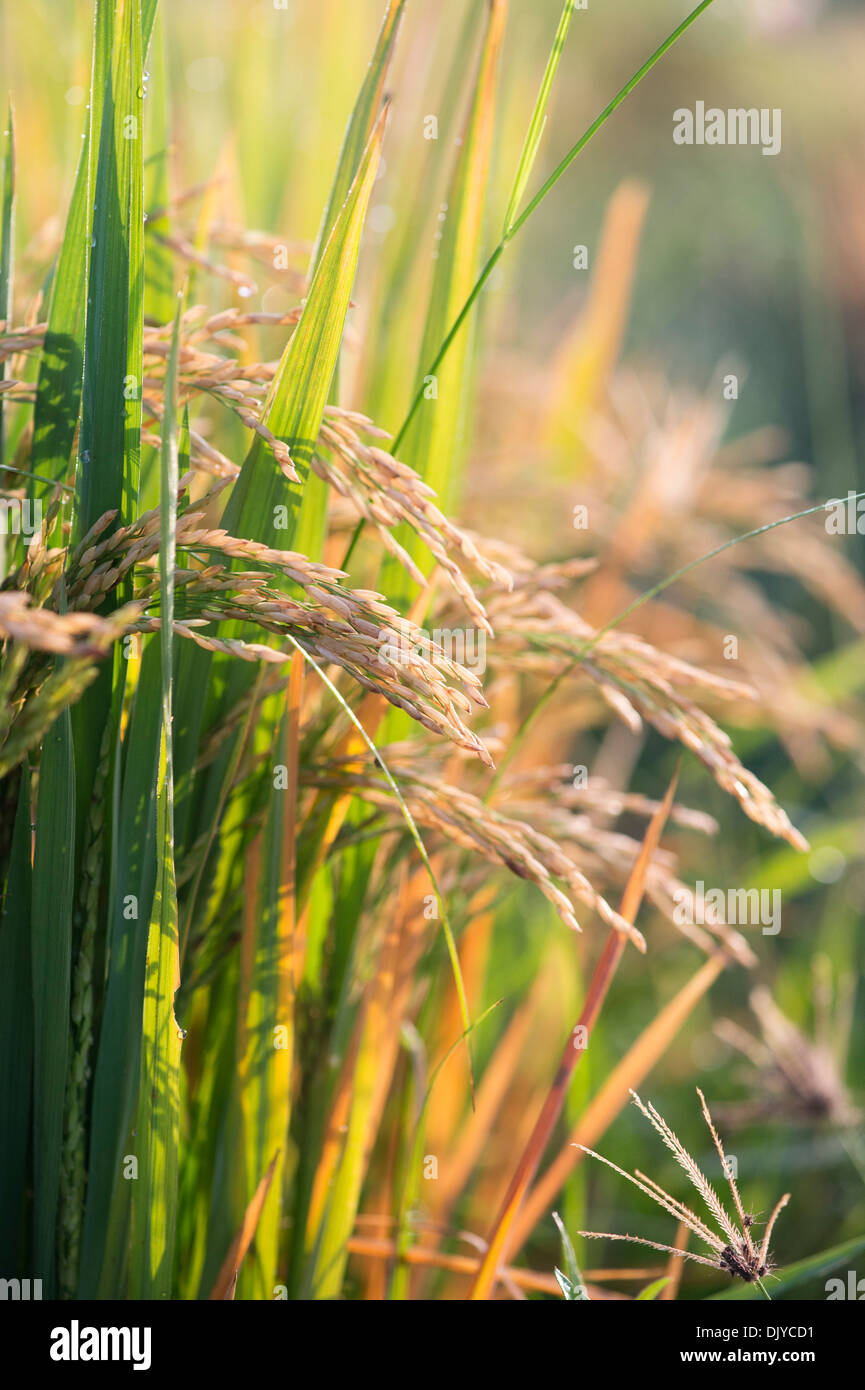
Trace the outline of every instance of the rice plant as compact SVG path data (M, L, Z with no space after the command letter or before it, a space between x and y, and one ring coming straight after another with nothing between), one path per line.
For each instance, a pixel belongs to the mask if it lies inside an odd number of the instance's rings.
M738 1227L730 1218L709 1181L666 1122L650 1103L647 1107L634 1092L633 1101L659 1134L705 1203L720 1231L720 1236L689 1208L639 1171L633 1177L589 1148L582 1150L605 1163L626 1178L684 1225L715 1253L715 1261L695 1253L628 1235L603 1235L593 1232L580 1232L585 1237L596 1239L618 1239L647 1245L664 1250L678 1258L689 1259L711 1267L716 1265L747 1284L756 1282L766 1293L762 1281L770 1270L769 1244L776 1219L789 1200L790 1194L784 1194L775 1205L766 1223L761 1244L756 1245L751 1233L755 1223L755 1215L745 1212L730 1162L726 1155L702 1093L698 1088L702 1111L729 1187L739 1222Z
M681 15L581 132L553 119L578 6L566 0L542 34L546 62L513 61L522 18L501 0L466 3L456 27L406 0L388 0L366 70L349 41L363 30L304 15L335 72L361 76L333 167L292 147L289 174L275 164L285 132L264 131L239 43L235 136L211 163L189 170L171 76L189 35L155 0L97 0L78 40L87 74L46 117L64 129L84 117L66 209L17 152L40 138L10 109L5 137L0 254L0 505L4 519L0 601L0 1277L41 1279L46 1299L605 1298L622 1271L582 1268L566 1234L586 1201L579 1156L617 1121L632 1088L672 1055L722 977L730 999L767 953L727 912L695 916L694 880L720 840L800 859L809 842L760 771L767 742L781 743L780 776L854 746L860 723L792 638L785 583L861 639L863 581L823 528L824 500L798 465L771 467L765 430L729 442L719 397L632 375L621 348L649 196L643 183L624 181L609 200L586 299L549 354L483 377L492 290L538 212L562 198L571 166L676 52L683 64L712 0ZM731 1180L740 1226L722 1218L723 1239L648 1178L640 1183L714 1250L702 1263L751 1283L766 1275L773 1214L759 1248ZM420 174L404 111L432 40L443 90ZM530 479L547 518L539 532L497 524L502 508L519 520ZM719 660L717 637L734 629L749 652L741 679ZM250 224L238 189L245 178L271 209L270 231ZM196 56L186 75L205 108L218 59ZM635 1292L666 1297L664 1270L633 1268ZM394 164L400 213L388 222L375 198ZM837 1077L830 1116L844 1125L858 1112ZM594 529L571 526L575 471ZM291 70L277 5L266 32ZM681 1161L685 1151L652 1108L645 1112ZM18 55L32 42L22 21L10 19ZM785 1257L811 1257L790 1235ZM477 460L498 458L493 483Z

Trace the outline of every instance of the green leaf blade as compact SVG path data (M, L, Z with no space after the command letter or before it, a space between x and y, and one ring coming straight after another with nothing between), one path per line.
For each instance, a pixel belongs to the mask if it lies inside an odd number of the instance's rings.
M11 1273L23 1273L22 1215L27 1209L25 1194L28 1179L29 1132L31 1121L33 1069L33 1002L30 934L32 911L30 772L26 762L22 770L0 934L0 1174L0 1265Z
M75 760L69 711L65 709L44 740L40 768L32 889L32 970L34 1022L34 1270L43 1279L45 1296L53 1297L56 1283L55 1250L63 1139L64 1101L68 1058L74 868L74 841Z
M175 996L180 984L179 926L174 851L172 737L173 626L178 480L178 446L176 434L176 388L182 299L178 299L165 385L165 407L162 425L160 516L160 651L162 716L155 793L157 809L157 860L156 883L148 937L142 1030L141 1071L135 1146L141 1159L133 1192L130 1297L167 1299L172 1296L179 1174L181 1033L174 1014Z

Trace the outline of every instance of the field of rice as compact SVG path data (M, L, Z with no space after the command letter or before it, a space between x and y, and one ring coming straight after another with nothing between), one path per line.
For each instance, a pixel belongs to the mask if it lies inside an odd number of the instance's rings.
M607 0L35 0L0 10L0 91L9 95L0 171L0 1283L38 1281L44 1300L820 1301L865 1296L865 927L865 469L865 114L861 106L865 13L838 0Z

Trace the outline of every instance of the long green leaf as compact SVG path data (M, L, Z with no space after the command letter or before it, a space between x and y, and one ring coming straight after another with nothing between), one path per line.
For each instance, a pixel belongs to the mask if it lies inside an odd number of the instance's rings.
M497 77L506 13L506 0L490 0L476 78L449 191L420 354L419 371L424 369L476 279L481 256L486 196L495 126ZM444 511L454 505L466 442L466 423L472 391L472 370L475 324L467 322L437 374L427 374L423 407L401 439L401 457L433 487ZM393 603L407 605L411 583L401 563L390 555L383 564L379 585ZM407 526L398 529L396 538L422 570L430 571L435 563L421 541ZM386 741L408 736L411 725L407 715L391 712L386 725Z
M552 1217L559 1231L562 1251L562 1257L566 1273L556 1267L554 1271L565 1301L590 1301L577 1262L573 1245L563 1221L558 1212L554 1211Z
M145 648L124 742L126 757L123 768L118 750L114 770L112 849L106 908L107 956L110 961L93 1080L88 1176L79 1288L79 1298L119 1297L125 1262L126 1236L131 1183L125 1175L125 1157L134 1153L129 1144L140 1071L141 1023L146 952L156 873L156 810L154 796L160 740L160 694L161 676L158 645L151 641Z
M399 412L415 381L416 363L408 353L393 353L389 346L395 342L416 345L419 329L422 334L424 323L418 324L418 304L411 287L426 282L430 249L425 237L418 237L418 228L430 213L430 189L446 182L447 165L459 121L464 118L463 99L473 68L487 0L476 0L466 6L463 22L447 54L446 79L439 103L435 140L426 141L429 147L425 159L418 160L413 151L404 153L397 175L405 214L395 224L378 253L378 296L365 327L366 349L361 390L367 415L382 425L400 418Z
M48 327L39 371L35 409L33 451L34 471L47 481L36 484L34 496L45 496L68 470L81 404L89 255L93 233L96 168L112 42L115 0L96 0L94 11L94 35L88 119L60 251L52 280L48 310ZM148 0L144 8L142 49L146 52L156 12L157 0Z
M155 16L155 4L147 7L147 33L142 32L142 0L97 0L86 167L82 158L55 288L64 314L73 311L68 298L78 292L85 307L81 409L76 471L72 538L78 538L107 510L118 510L120 522L131 520L138 508L141 432L143 273L143 56ZM158 749L159 700L134 709L128 733L149 725L126 770L137 783L128 796L118 756L126 662L117 651L72 715L76 754L76 827L82 834L97 773L103 729L109 724L114 732L113 822L105 948L110 965L96 1059L91 1112L90 1157L80 1267L80 1292L94 1297L101 1276L108 1279L107 1293L115 1295L123 1261L130 1184L123 1179L122 1160L138 1074L137 1041L128 1036L133 1019L138 1031L143 987L141 975L155 871L151 800L156 782L151 750ZM83 224L88 233L83 267L72 247L62 286L59 281L71 229ZM141 668L138 693L159 681L158 664L148 650ZM66 383L64 429L78 412L70 375Z
M311 263L314 272L355 179L381 109L386 77L395 46L406 0L390 0L379 34L377 44L348 123L328 203L324 212ZM313 473L306 478L298 522L295 547L312 558L319 558L324 541L329 488L325 481ZM328 401L339 402L339 362L337 358L328 392Z
M25 760L22 770L0 934L0 1174L0 1266L14 1275L25 1271L22 1255L22 1216L26 1209L26 1187L32 1100L33 1066L33 1004L30 937L32 880L31 845L30 770Z
M644 1287L637 1295L637 1301L655 1301L663 1290L670 1282L670 1276L663 1276L653 1281Z
M117 510L119 524L131 521L137 510L140 462L143 361L142 313L143 297L143 112L141 0L112 0L108 5L97 4L88 167L89 241L85 277L84 355L72 535L75 542L108 510ZM76 753L76 833L82 845L97 772L103 731L109 719L119 720L122 664L116 656L113 665L107 662L85 697L71 711Z
M75 764L69 710L64 710L44 740L40 765L32 893L32 968L34 1024L34 1276L43 1279L43 1295L53 1298L56 1281L55 1251L63 1134L64 1101L68 1053L74 863Z
M87 287L83 383L73 535L78 541L104 512L115 508L123 521L130 521L137 503L140 461L142 366L143 244L143 114L141 0L115 0L110 56L106 76L95 173Z
M244 1211L252 1200L269 1151L273 1156L274 1180L264 1198L253 1240L255 1259L245 1262L238 1281L238 1296L271 1300L277 1279L284 1158L288 1136L294 1039L292 960L294 918L293 883L283 884L283 871L293 872L293 865L283 864L287 817L295 814L297 760L290 752L288 713L282 720L275 752L276 765L287 768L291 787L272 786L268 814L263 833L260 881L255 884L254 915L251 931L248 992L242 996L246 1014L241 1020L239 1070L243 1144L243 1183L241 1204Z
M301 483L289 482L258 435L248 453L226 509L223 524L230 533L259 540L280 549L301 543L297 528L300 505L337 360L357 264L363 224L378 165L387 114L386 106L379 116L349 194L319 260L300 321L284 353L268 396L264 415L271 431L288 445ZM197 702L210 670L210 687L217 692L206 714L207 727L213 727L248 691L255 675L249 666L226 659L212 661L202 652L199 659L185 664L183 685L178 687L178 708ZM202 782L195 819L189 814L187 838L212 838L232 751L230 747L215 762ZM191 740L185 740L187 760L177 775L185 778L190 770Z
M169 174L168 77L165 55L164 27L161 18L155 26L148 60L151 88L148 105L150 117L145 130L144 197L147 216L145 246L145 318L162 324L171 320L174 308L174 261L170 248L156 235L169 233L172 228L171 212L168 207L170 195ZM163 215L155 218L151 214L165 208Z
M334 180L311 259L313 270L317 267L323 249L345 202L362 160L381 109L387 72L393 55L406 0L389 0L388 7L383 19L374 52L347 125Z
M8 331L11 324L13 300L14 258L15 159L15 141L13 108L10 100L8 111L2 186L2 202L0 206L0 319L4 320ZM5 463L4 403L0 394L0 462ZM7 365L5 361L0 366L0 382L6 378Z
M315 1245L311 1283L318 1297L329 1297L339 1289L347 1252L347 1241L353 1226L361 1186L360 1155L356 1153L354 1164L343 1163L335 1182L331 1205L320 1236ZM326 673L310 654L288 633L288 639L313 669L340 705L374 757L398 804L402 817L427 872L436 898L456 989L469 1055L470 1079L474 1087L469 1033L473 1029L455 940L448 912L426 849L415 821L392 774L363 726Z
M491 0L475 85L454 172L448 192L419 363L422 374L476 280L480 263L486 196L495 126L497 77L506 13L506 0ZM402 456L434 488L445 510L452 501L464 439L470 380L472 325L455 338L450 354L437 375L428 375L423 407L409 432L403 436ZM419 555L419 544L414 538L406 541L411 554Z
M46 480L35 488L36 497L49 494L53 483L66 475L80 412L84 350L88 255L92 234L93 208L89 193L94 180L111 43L111 12L108 0L95 0L94 25L88 124L85 132L62 243L52 281L48 312L48 324L37 384L32 455L35 472Z
M565 0L563 10L527 132L514 180L504 221L504 232L511 226L523 196L533 167L545 126L549 101L557 71L575 8L576 0Z
M226 509L224 524L231 534L253 538L284 549L300 543L294 531L338 355L355 275L363 225L379 161L387 112L385 105L374 128L349 193L321 255L311 283L303 314L285 351L270 390L264 412L268 429L288 446L301 483L293 483L285 477L261 439L256 435Z
M160 604L161 724L156 790L157 820L157 863L155 891L148 938L142 1035L142 1062L135 1149L140 1165L132 1196L132 1237L129 1294L135 1298L167 1298L171 1296L177 1211L181 1035L174 1014L174 1000L180 981L178 916L174 858L172 735L172 679L175 557L178 478L178 449L175 428L175 402L182 300L178 301L165 385L165 404L162 430L160 514Z

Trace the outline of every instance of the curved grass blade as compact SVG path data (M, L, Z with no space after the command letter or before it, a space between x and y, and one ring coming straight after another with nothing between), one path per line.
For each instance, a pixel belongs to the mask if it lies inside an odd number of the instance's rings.
M630 604L596 632L586 645L585 652L591 651L606 632L617 626L634 612L694 569L734 546L791 522L826 510L828 504L824 502L788 515L731 538L711 550L682 566L658 583L642 593ZM853 495L854 501L865 496L865 491Z
M566 1301L590 1301L576 1259L574 1248L565 1226L557 1211L553 1211L552 1216L560 1234L563 1262L565 1264L566 1274L556 1267L554 1273Z
M826 510L827 503L820 503L731 538L709 551L687 563L639 595L628 605L594 633L580 648L579 654L551 681L526 717L499 761L493 781L494 787L500 782L506 768L519 751L536 720L550 702L562 684L581 664L587 655L592 652L604 635L615 628L633 613L699 566L734 546L788 523ZM865 491L850 495L853 501L865 496Z
M670 1276L663 1276L644 1287L636 1296L638 1301L653 1301L657 1300L662 1291L669 1285L671 1281Z

